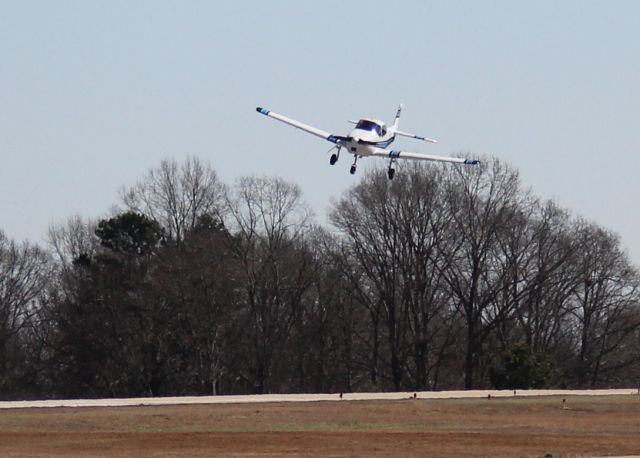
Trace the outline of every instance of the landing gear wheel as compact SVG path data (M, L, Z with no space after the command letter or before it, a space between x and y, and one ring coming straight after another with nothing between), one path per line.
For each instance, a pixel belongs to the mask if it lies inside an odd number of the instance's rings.
M351 166L350 170L350 174L353 174L351 175L355 174L356 170L356 168L355 164Z
M395 174L395 169L393 168L389 168L388 171L388 176L389 180L392 180L394 178Z
M341 147L339 146L334 146L327 152L330 153L335 150L335 153L332 154L329 161L330 165L333 165L338 161Z

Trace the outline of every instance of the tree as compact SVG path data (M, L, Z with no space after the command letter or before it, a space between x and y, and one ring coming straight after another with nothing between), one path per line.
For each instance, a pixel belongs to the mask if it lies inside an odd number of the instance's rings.
M400 286L402 306L406 311L408 322L408 343L412 348L412 364L408 368L413 374L413 389L420 390L436 387L441 367L447 355L447 350L455 337L455 333L450 311L451 295L447 288L442 272L450 260L440 255L443 245L452 240L451 235L447 233L450 214L443 202L444 198L441 169L436 166L423 166L417 164L398 182L403 185L391 188L394 197L391 203L393 217L397 222L400 252Z
M560 382L576 386L624 385L636 380L640 370L640 275L626 256L616 235L594 224L576 218L552 202L543 202L521 188L517 172L498 160L487 157L478 168L412 163L392 182L383 168L371 171L337 200L330 215L331 229L316 226L297 185L276 177L243 177L227 190L210 167L192 158L182 165L167 160L122 194L126 209L94 223L77 215L49 231L52 258L34 245L13 243L0 233L0 387L4 396L120 396L413 389L471 388L491 382L500 387L544 386Z
M130 211L142 214L159 223L166 232L167 240L181 242L186 233L197 225L200 217L210 215L219 218L223 202L224 187L220 182L215 171L207 164L194 157L188 157L181 166L174 160L163 160L159 167L150 170L145 177L135 185L121 190L121 198L126 208Z
M578 276L575 261L577 252L576 235L572 227L569 213L552 202L537 205L528 226L531 240L527 255L528 260L524 274L527 287L524 295L517 305L515 311L517 328L521 330L526 343L535 352L550 354L561 344L568 344L569 336L567 318L570 311L568 303Z
M163 238L163 230L157 222L149 219L141 214L129 211L116 216L107 220L100 221L95 232L100 240L100 244L114 253L142 256L147 255L152 252Z
M466 323L466 345L464 366L465 380L465 389L473 389L476 381L475 372L483 343L503 318L511 312L513 304L507 304L498 310L495 306L508 284L508 279L513 270L500 251L501 240L509 235L505 233L519 215L523 194L520 189L518 173L496 159L483 160L479 167L469 168L454 167L447 169L449 173L446 179L446 205L451 215L451 223L446 230L451 234L455 234L454 244L445 238L438 255L448 260L441 272L455 300L457 308Z
M25 376L26 358L30 349L25 347L25 339L31 328L38 325L37 319L40 306L39 302L46 290L50 265L50 257L37 246L24 242L20 244L8 239L0 230L0 393L4 396L10 396L15 393L24 391L22 383Z
M402 314L400 295L397 290L400 273L400 255L399 234L393 214L392 197L382 171L369 173L361 183L351 188L345 197L338 202L330 216L332 222L345 236L346 256L354 258L365 277L350 275L353 288L358 291L370 314L372 327L372 383L377 384L378 358L380 353L379 334L379 323L385 326L387 344L384 348L389 352L391 380L395 389L399 389L402 383L405 361L404 348L407 329Z
M637 312L640 301L640 284L638 272L630 265L625 254L621 249L616 235L595 225L581 221L577 237L579 252L576 263L580 276L572 291L571 311L577 330L577 356L575 372L576 382L580 385L594 387L611 373L638 362L640 354L636 351L626 351L622 356L619 351L625 349L640 325Z
M154 334L157 357L161 362L163 380L161 390L166 393L205 394L235 393L237 388L224 380L234 380L235 375L229 371L233 358L237 357L236 349L239 331L238 316L240 281L240 268L229 247L228 240L230 236L220 222L208 216L203 216L195 227L186 233L183 243L178 245L168 244L159 251L150 280L152 286L148 294L148 302L155 304Z
M340 240L337 236L322 228L316 228L312 234L310 249L318 266L313 277L311 300L305 310L303 333L299 336L297 345L307 351L299 351L299 364L308 366L309 379L308 383L315 392L337 391L348 392L362 388L359 384L361 377L360 367L366 367L364 356L369 349L364 337L367 333L365 308L359 301L359 293L352 288L350 278L358 267L345 259L341 250Z
M300 316L304 298L312 283L315 265L305 245L306 234L310 227L311 213L301 200L301 192L299 187L280 178L245 177L238 180L226 199L226 207L228 227L233 236L230 240L230 246L240 266L244 285L245 319L244 326L252 362L244 378L256 393L270 392L277 361L275 356L283 353L284 347L296 318Z
M525 344L517 344L505 352L497 365L491 368L490 373L491 381L496 389L531 389L548 388L554 382L552 369L550 363L544 354L534 352L531 347Z
M63 395L116 396L151 394L157 391L158 382L156 351L154 339L158 330L153 321L154 314L145 298L145 290L149 288L148 275L151 256L157 247L163 232L157 223L141 215L128 212L99 222L95 232L103 248L92 258L83 256L75 261L72 269L63 276L64 294L57 297L50 314L57 328L54 337L55 362L60 371L57 375Z
M370 315L372 328L372 382L376 383L379 346L378 342L379 322L383 325L387 342L384 349L389 355L389 367L393 389L401 389L410 370L413 374L412 388L427 389L432 370L436 373L444 353L436 346L437 341L445 345L448 341L446 329L448 321L442 319L450 300L443 286L442 272L447 260L438 257L437 246L446 236L445 232L448 216L442 204L441 174L437 167L416 165L389 185L384 170L380 169L368 174L359 184L347 191L346 196L337 203L331 215L331 221L343 234L346 260L350 258L358 265L357 269L347 268L344 275L351 280L351 287L358 292Z
M53 251L54 256L62 268L68 268L76 261L83 258L88 259L93 257L98 243L95 233L97 224L93 220L84 219L79 215L73 215L66 220L63 224L51 225L47 232L47 237L49 244Z

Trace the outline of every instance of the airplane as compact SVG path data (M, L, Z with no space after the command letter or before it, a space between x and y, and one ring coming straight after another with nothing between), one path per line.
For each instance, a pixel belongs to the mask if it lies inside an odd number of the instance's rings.
M430 155L399 150L388 149L389 145L399 136L407 137L437 144L436 140L398 130L399 121L403 105L399 104L393 125L388 126L380 120L367 118L357 121L349 120L355 126L347 136L338 136L295 120L261 107L256 108L257 112L329 141L335 145L329 151L337 150L330 157L329 164L334 165L338 160L341 148L345 148L355 158L349 172L353 175L356 171L356 165L359 158L371 156L389 158L388 175L389 180L393 179L395 172L394 165L398 159L408 159L460 163L470 165L478 164L479 160Z

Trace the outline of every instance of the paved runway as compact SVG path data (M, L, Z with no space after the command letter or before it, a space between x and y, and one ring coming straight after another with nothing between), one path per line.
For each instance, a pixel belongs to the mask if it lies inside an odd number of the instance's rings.
M259 403L270 402L303 402L336 401L341 399L339 392L332 394L286 394L280 395L274 394L252 395L216 396L166 397L113 399L42 400L38 401L0 401L0 409L26 408L65 407L110 407L133 406L207 404ZM553 396L580 396L591 395L595 396L616 395L640 395L640 389L626 389L588 390L520 390L516 391L508 390L439 391L375 393L346 393L342 395L342 400L352 401L363 400L396 400L413 398L422 399L486 398L490 397Z

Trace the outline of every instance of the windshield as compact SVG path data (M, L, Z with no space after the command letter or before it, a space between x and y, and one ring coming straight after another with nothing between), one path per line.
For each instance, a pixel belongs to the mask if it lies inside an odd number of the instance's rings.
M382 136L382 134L381 129L379 125L371 121L364 120L360 120L356 126L357 129L376 132L378 136Z

